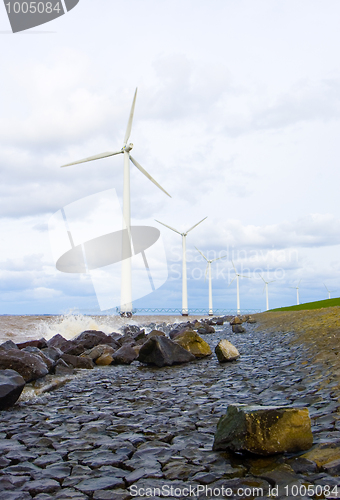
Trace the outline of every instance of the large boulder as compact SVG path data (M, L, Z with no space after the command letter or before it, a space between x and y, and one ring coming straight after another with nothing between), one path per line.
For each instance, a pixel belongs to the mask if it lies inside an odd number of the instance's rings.
M227 409L227 413L219 419L215 436L213 450L247 451L259 455L268 455L287 452L297 452L310 449L313 443L309 413L307 408L300 408L264 406L230 405Z
M33 346L27 346L22 349L22 351L31 353L41 357L43 361L46 365L49 370L55 365L54 361L50 358L38 348Z
M159 367L168 366L175 364L185 363L194 360L195 356L179 345L166 337L156 336L147 340L140 349L137 360L144 363L150 364L154 364Z
M136 358L137 360L138 355L134 349L131 344L125 344L112 355L113 361L112 359L112 364L131 364Z
M25 382L29 382L47 375L49 371L41 357L34 354L17 349L6 350L0 351L0 369L11 369L16 371L24 378Z
M219 362L221 363L223 362L232 361L238 358L240 355L239 351L237 349L232 343L225 339L222 339L215 348L215 352Z
M211 350L207 342L202 339L194 330L188 330L175 337L174 342L175 342L191 353L197 358L200 358L208 356L212 354Z
M21 375L17 371L10 369L6 369L4 370L0 370L0 410L3 410L13 406L19 397L25 385L25 381Z

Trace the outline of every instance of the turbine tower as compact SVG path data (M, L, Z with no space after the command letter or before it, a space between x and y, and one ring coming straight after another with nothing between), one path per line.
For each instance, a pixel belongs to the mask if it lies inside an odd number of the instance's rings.
M173 231L181 235L182 237L182 254L183 252L182 261L182 315L187 317L188 313L188 307L187 284L187 279L186 256L186 237L189 232L196 227L208 217L206 217L200 221L189 229L186 232L182 233L175 229L157 220L155 221L161 224Z
M328 293L328 299L332 298L330 296L331 292L335 292L333 289L333 291L328 289L326 285L324 284L325 287Z
M233 262L232 260L232 264L235 272L235 276L229 285L229 287L236 278L237 288L237 315L240 315L240 302L239 283L239 277L246 278L251 278L248 276L240 275L237 271Z
M264 288L266 292L266 308L267 312L269 310L269 306L268 291L268 284L273 282L276 280L274 280L267 282L266 282L260 273L259 275L264 282L265 283Z
M137 93L136 89L133 100L122 148L118 151L101 153L87 158L63 165L64 167L108 157L120 154L124 155L123 197L123 224L122 247L122 261L121 284L121 301L120 312L123 316L132 314L132 287L131 264L131 257L133 254L131 236L130 194L130 161L151 181L168 196L171 197L131 155L130 152L133 148L133 144L128 142L131 132L135 105Z
M209 260L208 260L202 252L196 247L195 247L197 251L201 254L206 261L207 265L205 273L205 280L208 271L209 287L209 316L213 316L213 312L212 293L212 284L211 267L211 263L220 259L227 257L226 255L215 259Z
M297 305L299 305L299 287L301 282L301 278L297 286L295 287L291 287L289 288L293 288L297 290Z

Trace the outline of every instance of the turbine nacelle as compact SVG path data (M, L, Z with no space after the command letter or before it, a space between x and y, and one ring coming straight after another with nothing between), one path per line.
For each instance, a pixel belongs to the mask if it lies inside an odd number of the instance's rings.
M126 145L122 148L122 152L124 152L124 151L129 153L133 148L133 143L128 143L130 144Z

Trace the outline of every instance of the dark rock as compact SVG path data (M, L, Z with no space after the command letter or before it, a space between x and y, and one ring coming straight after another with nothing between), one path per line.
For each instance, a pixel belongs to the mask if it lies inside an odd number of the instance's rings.
M21 375L17 372L11 369L6 369L4 370L0 370L0 410L3 410L13 406L19 397L25 385L25 381Z
M64 347L68 345L69 343L70 342L59 334L57 334L47 341L47 343L48 347L52 347L60 349L62 351L64 351Z
M92 360L92 359L85 357L81 357L68 354L64 354L60 357L69 365L70 365L75 368L84 369L90 369L94 368L94 364Z
M16 344L19 349L22 349L28 347L35 347L39 349L45 348L48 346L47 341L43 338L42 338L38 340L32 340Z
M139 352L138 361L149 364L154 364L160 367L165 366L170 366L174 364L185 363L194 360L196 357L177 344L166 337L157 336L149 339L141 348Z
M37 347L32 346L28 346L21 349L21 350L25 352L29 352L41 357L41 358L46 365L49 370L54 366L54 361L51 359Z
M43 348L42 351L47 357L51 359L55 362L56 361L60 358L63 353L64 352L60 349L56 347L54 347L50 346L52 347Z
M88 330L83 332L73 339L71 340L78 343L83 345L85 349L90 349L99 344L110 344L113 339L108 335L101 331L93 330Z
M244 327L242 325L238 324L234 324L233 326L232 324L232 331L235 333L244 333L246 331Z
M18 347L13 341L9 340L0 345L0 350L4 350L19 349Z
M138 358L136 352L130 344L125 344L127 345L124 345L114 353L112 355L113 360L113 364L131 364L131 362Z
M4 350L0 351L0 369L11 369L16 371L23 377L26 382L32 381L47 375L48 371L49 371L46 365L43 361L40 356L23 351L18 349Z
M148 339L155 336L166 336L164 332L157 330L153 330L148 333L147 338Z

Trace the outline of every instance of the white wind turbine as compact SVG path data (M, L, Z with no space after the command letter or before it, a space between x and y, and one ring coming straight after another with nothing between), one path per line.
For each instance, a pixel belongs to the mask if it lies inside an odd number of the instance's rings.
M267 312L269 310L269 306L268 291L268 284L274 282L275 280L270 281L266 282L260 273L259 275L264 282L265 283L266 299L266 308Z
M240 275L237 271L233 262L232 260L232 264L235 272L235 276L228 286L230 286L235 279L236 279L237 287L237 315L240 315L240 302L239 283L239 277L246 278L251 278L248 276Z
M161 224L182 236L182 315L187 317L188 313L188 307L187 284L187 279L186 256L186 237L188 233L206 219L206 217L200 221L192 227L186 231L187 232L182 233L172 227L165 224L157 220L155 221Z
M202 252L196 247L195 247L197 251L201 254L206 261L207 265L205 273L205 280L208 271L209 287L209 316L213 316L213 312L212 293L212 284L211 267L211 263L223 258L227 257L227 255L214 259L210 260L208 260Z
M124 156L123 199L123 225L124 237L122 237L122 262L121 285L121 314L123 315L132 313L132 287L131 264L132 249L131 232L130 197L130 161L150 180L160 189L166 194L171 197L131 155L130 152L133 148L133 144L128 142L130 136L132 125L137 92L136 88L131 108L130 114L124 139L123 146L119 151L102 153L61 166L65 167L77 164L121 154L125 155Z
M332 298L330 296L330 294L333 292L335 292L335 290L329 290L325 284L324 285L328 293L328 299Z
M301 278L297 286L295 287L291 287L289 288L293 288L297 290L297 305L299 305L299 287L301 282Z

